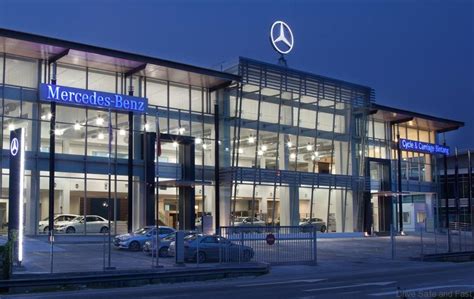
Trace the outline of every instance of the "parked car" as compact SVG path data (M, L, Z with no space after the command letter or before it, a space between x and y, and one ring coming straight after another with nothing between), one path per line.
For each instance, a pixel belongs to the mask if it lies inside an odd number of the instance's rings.
M133 251L137 251L141 249L145 243L145 242L150 240L154 237L156 237L157 229L156 231L156 226L147 226L130 233L124 234L116 236L113 241L114 245L118 248L128 249ZM164 237L171 233L174 233L176 230L171 227L163 226L159 226L159 231L158 233L160 238Z
M58 214L54 216L54 225L60 225L66 222L68 222L75 218L79 216L80 215L72 214ZM38 228L39 232L48 232L49 230L49 216L39 222Z
M257 231L259 232L264 230L254 227L266 227L266 222L257 218L253 218L253 223L251 217L238 217L234 219L234 228L229 229L229 232L232 233L246 232Z
M301 227L301 231L304 232L311 232L312 230L311 226L315 226L317 231L324 232L327 230L326 224L322 219L318 218L305 218L300 221L299 226Z
M80 233L84 232L85 227L84 223L86 222L86 228L87 232L92 233L107 233L109 229L108 225L108 221L102 217L97 215L87 215L86 217L82 216L77 217L68 222L64 222L60 224L55 225L54 229L58 232L67 233Z
M168 255L168 250L171 243L171 242L175 241L176 233L174 232L167 235L160 239L159 247L158 252L160 257L167 257ZM143 246L143 252L148 255L153 255L154 257L156 250L156 241L152 239L146 241ZM196 234L198 232L194 231L184 231L185 237L192 234Z
M254 255L254 250L250 247L244 245L236 244L220 236L197 234L194 234L184 237L184 257L185 261L199 261L200 264L209 261L217 261L221 258L226 261L238 261L240 256L240 261L250 261ZM176 250L175 241L171 241L168 252L169 256L175 256Z

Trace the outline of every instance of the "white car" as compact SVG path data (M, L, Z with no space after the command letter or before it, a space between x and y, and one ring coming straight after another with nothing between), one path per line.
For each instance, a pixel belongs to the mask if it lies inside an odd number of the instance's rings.
M87 231L89 233L107 233L109 229L108 225L108 221L102 217L97 215L87 215L84 220L84 216L79 216L75 218L68 222L61 223L61 225L55 225L55 231L65 233L80 233L84 232L85 226L86 221Z
M54 216L54 226L64 224L62 223L68 222L79 216L80 215L72 214L58 214ZM49 216L39 222L39 224L38 228L39 232L48 232L49 230Z

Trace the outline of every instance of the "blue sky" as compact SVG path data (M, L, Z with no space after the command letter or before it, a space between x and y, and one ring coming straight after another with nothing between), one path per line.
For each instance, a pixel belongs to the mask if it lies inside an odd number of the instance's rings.
M449 145L464 148L474 148L474 123L471 116L474 111L474 1L466 0L439 1L435 0L400 1L386 0L267 1L140 1L70 0L66 1L4 0L0 2L0 27L29 32L138 53L213 68L223 62L235 60L239 55L273 63L277 62L278 56L271 46L268 37L270 25L277 19L285 20L292 28L295 38L295 48L287 57L289 67L370 86L375 89L377 103L466 122L466 127L457 132L447 134Z

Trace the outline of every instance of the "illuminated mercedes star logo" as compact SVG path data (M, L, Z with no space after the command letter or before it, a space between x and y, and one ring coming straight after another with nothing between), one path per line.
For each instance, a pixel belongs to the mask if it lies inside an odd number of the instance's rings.
M11 151L12 156L16 156L19 150L19 142L17 138L14 138L11 142L10 149L10 153Z
M281 21L277 21L273 23L271 29L270 36L272 44L275 50L282 54L288 54L292 49L294 45L294 39L293 34L289 26L285 22Z

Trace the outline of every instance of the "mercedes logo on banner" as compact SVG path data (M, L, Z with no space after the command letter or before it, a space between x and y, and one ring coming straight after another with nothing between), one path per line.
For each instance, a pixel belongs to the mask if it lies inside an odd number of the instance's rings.
M13 138L10 145L10 151L12 156L16 156L18 154L19 150L19 142L17 138Z
M270 38L273 46L276 51L282 54L288 54L292 49L294 45L294 39L293 34L290 27L286 23L282 21L275 21L271 27L270 34Z

